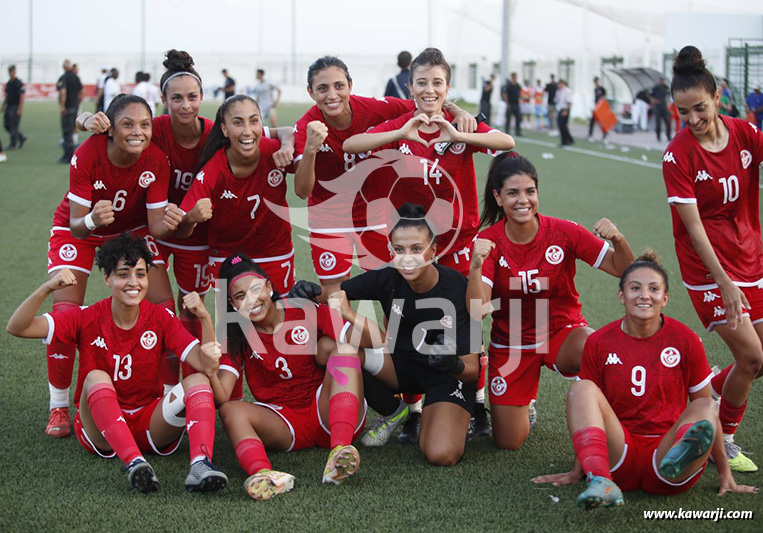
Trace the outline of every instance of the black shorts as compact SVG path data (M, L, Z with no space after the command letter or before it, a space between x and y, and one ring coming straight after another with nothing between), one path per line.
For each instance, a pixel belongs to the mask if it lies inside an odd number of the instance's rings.
M472 415L476 397L476 383L463 383L450 374L434 369L425 363L413 359L405 355L393 353L392 358L399 387L399 393L425 394L424 407L440 402L447 402L457 404Z

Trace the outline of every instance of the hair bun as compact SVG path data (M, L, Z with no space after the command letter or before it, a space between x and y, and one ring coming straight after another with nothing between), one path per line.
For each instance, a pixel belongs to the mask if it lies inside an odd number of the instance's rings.
M655 252L651 249L647 249L637 258L635 259L634 263L643 262L653 263L659 265L659 258Z
M398 214L401 218L412 219L422 219L426 217L426 211L422 205L408 202L402 205L398 210Z
M172 49L166 52L166 59L163 63L164 67L169 71L193 71L194 61L191 55L185 51L179 51L175 49Z
M700 50L693 46L689 45L681 49L674 59L673 70L674 75L689 75L702 73L706 68L706 61L702 58L702 54Z

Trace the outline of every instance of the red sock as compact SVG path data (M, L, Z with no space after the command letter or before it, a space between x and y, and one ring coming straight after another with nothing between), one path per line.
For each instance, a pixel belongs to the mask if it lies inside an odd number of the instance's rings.
M212 458L215 433L215 409L213 392L209 385L198 385L190 388L185 392L186 424L189 439L190 457L192 462L200 456L205 456L211 460Z
M419 394L403 393L402 396L404 403L411 405L421 400L423 395Z
M714 376L711 380L711 386L714 393L715 391L716 396L722 396L722 392L726 379L734 365L732 364L725 368L718 374Z
M611 480L612 476L610 470L606 435L603 429L593 426L583 428L575 432L572 436L574 450L581 464L582 468L585 473L590 473L594 476L601 476Z
M194 316L190 317L180 313L179 317L184 328L196 338L201 340L202 331L201 322L199 318Z
M95 385L89 390L87 400L91 415L97 427L102 433L108 443L125 465L129 465L134 460L142 455L128 426L125 421L122 411L118 402L116 392L110 384L101 383Z
M743 416L748 404L746 401L743 406L732 406L725 398L721 398L719 413L719 417L721 422L723 433L727 435L733 435L736 431L743 418Z
M477 390L484 388L486 384L486 371L488 363L488 356L483 352L482 352L479 359L480 367L478 379L477 384Z
M263 469L272 469L271 464L267 457L263 443L257 439L249 438L251 439L245 439L239 442L235 449L235 454L238 459L240 464L249 476L253 475Z
M179 383L180 367L180 361L178 356L169 350L165 350L160 367L160 373L163 385L171 387ZM175 304L174 300L169 299L156 304L165 308L174 313L175 311Z
M329 423L331 438L331 448L341 445L348 445L352 443L353 437L358 419L359 399L352 392L341 392L331 397L329 403Z
M75 363L76 351L76 344L62 343L54 339L46 348L47 360L48 378L50 384L59 389L66 389L70 387ZM54 314L80 307L76 304L71 302L56 302L52 305ZM68 407L68 398L65 406L53 406L56 407Z

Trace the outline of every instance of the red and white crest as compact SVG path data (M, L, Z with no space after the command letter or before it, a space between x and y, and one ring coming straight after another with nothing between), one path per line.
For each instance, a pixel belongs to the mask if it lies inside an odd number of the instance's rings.
M157 341L157 336L154 331L149 330L144 332L141 336L140 341L142 347L147 350L151 349L156 345Z
M672 368L676 366L680 363L681 355L677 349L673 347L666 347L661 353L660 359L663 365L668 368Z
M145 171L140 175L139 182L140 187L144 188L148 188L150 184L156 180L155 175L150 171Z

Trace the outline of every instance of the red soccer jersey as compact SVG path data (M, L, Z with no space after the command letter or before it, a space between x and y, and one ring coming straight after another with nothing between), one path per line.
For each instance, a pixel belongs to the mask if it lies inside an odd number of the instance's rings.
M260 158L258 166L250 176L243 178L235 177L229 167L225 148L218 150L197 175L181 205L181 210L189 212L200 198L210 198L213 208L213 217L207 222L210 256L225 257L240 252L257 259L280 256L290 253L292 249L291 232L286 195L287 189L285 171L278 169L272 156L280 147L280 141L263 137L260 141ZM278 206L278 214L274 213L268 204Z
M308 200L308 207L335 199L336 206L330 204L324 209L317 210L311 209L309 213L309 223L311 228L348 228L349 218L348 212L352 207L353 203L363 184L362 182L353 182L351 173L366 154L345 154L342 149L344 141L354 135L362 133L386 120L394 118L415 108L413 101L389 97L381 98L370 98L351 95L349 102L352 112L352 122L349 128L341 131L328 126L328 136L316 155L315 168L316 181ZM306 145L307 123L317 120L326 124L322 114L317 106L312 106L297 123L294 128L295 144L295 164L301 160ZM330 182L346 173L349 180L341 184L342 196L337 198ZM353 213L355 227L360 229L366 226L362 214Z
M324 335L341 342L350 326L349 322L344 322L339 314L323 304L301 309L286 305L283 325L273 334L257 333L260 345L244 353L236 353L235 362L228 352L223 355L220 362L221 369L230 371L240 379L242 370L250 390L257 401L296 409L309 406L324 378L324 369L316 364L315 357L318 340Z
M577 223L537 214L539 228L534 240L525 244L512 243L506 235L503 219L480 233L479 238L489 239L496 245L483 263L482 281L492 287L492 299L500 299L500 309L494 311L491 333L491 341L498 346L508 346L532 349L547 341L563 328L571 324L585 323L579 298L574 282L576 267L575 260L579 259L598 269L610 246ZM517 311L511 307L521 303L521 340L512 337L512 316L516 321Z
M92 233L93 236L102 237L114 236L126 231L147 225L147 209L164 208L167 204L169 166L165 154L152 143L144 150L136 163L124 169L111 163L108 157L107 148L109 138L106 134L90 136L75 153L71 160L69 191L56 209L53 220L53 226L69 228L70 220L70 200L91 209L99 200L111 200L115 214L115 221L108 226L96 228Z
M602 391L621 423L632 433L643 435L662 435L667 432L686 408L688 394L699 391L710 382L712 375L702 343L697 334L680 322L664 316L664 324L657 333L647 338L632 337L622 331L622 319L613 322L596 331L586 340L579 378L593 381Z
M707 235L724 270L738 285L755 286L763 279L763 252L759 214L758 168L763 160L763 134L753 125L743 120L720 116L729 131L729 142L721 152L711 153L701 147L689 128L685 128L676 135L664 153L662 168L672 215L675 246L683 281L691 289L704 290L718 287L695 249L690 237L675 208L676 204L696 203Z
M190 187L197 169L200 155L207 138L214 124L211 120L199 116L202 129L202 135L195 147L189 149L180 145L173 136L171 125L171 119L169 115L161 115L153 119L153 126L152 141L160 147L169 160L170 170L168 201L179 206ZM203 246L207 244L206 224L200 224L194 230L193 234L187 239L167 239L167 242L184 246Z
M388 197L396 209L408 202L419 204L429 211L436 199L444 200L448 212L437 209L427 215L437 224L437 218L451 229L444 233L438 232L438 253L446 254L469 246L479 228L479 203L476 186L476 178L473 157L474 152L489 152L465 143L453 143L442 155L437 152L438 145L429 147L417 142L399 141L382 147L378 150L394 149L405 155L400 163L395 164L395 172L377 173L364 189L364 196L371 199ZM419 112L411 112L373 128L369 133L377 133L397 130ZM440 136L439 132L429 134L419 131L419 136L427 142ZM495 130L484 123L479 123L476 133L488 133ZM450 123L454 118L446 112L445 117ZM369 225L373 220L374 215L369 213Z
M166 350L172 350L183 362L194 345L199 343L182 325L172 312L161 306L143 300L140 305L140 313L137 323L129 330L124 330L115 325L111 313L111 297L84 308L74 308L43 315L48 319L49 331L46 343L50 344L54 339L63 343L76 344L79 352L79 370L74 402L78 407L84 380L91 370L102 370L111 377L121 407L125 410L137 409L146 405L163 394L163 381L159 371Z

